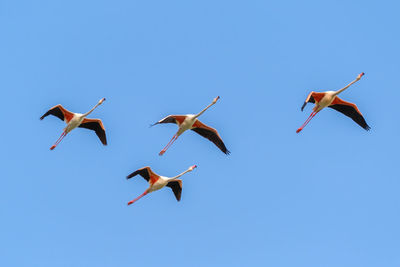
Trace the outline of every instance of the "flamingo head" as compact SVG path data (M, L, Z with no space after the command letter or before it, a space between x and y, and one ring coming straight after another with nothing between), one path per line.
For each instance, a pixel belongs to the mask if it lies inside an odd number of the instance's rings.
M196 167L197 169L197 165L194 165L190 167L189 170L189 171L193 171Z
M366 73L363 72L359 74L357 78L358 79L359 79Z
M213 103L216 103L218 101L220 97L218 95L213 101Z
M101 104L107 99L103 98L99 101L99 104Z

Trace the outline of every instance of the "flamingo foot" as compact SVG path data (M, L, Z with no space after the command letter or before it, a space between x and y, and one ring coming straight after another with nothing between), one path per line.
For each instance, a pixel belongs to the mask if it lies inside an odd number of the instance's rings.
M298 132L302 131L303 128L298 128L296 131L296 133L300 133Z
M53 145L50 149L50 150L54 150L56 147L56 145Z
M130 205L134 203L136 201L133 200L131 201L129 201L127 205Z
M165 150L163 150L159 152L159 156L162 156L165 152Z

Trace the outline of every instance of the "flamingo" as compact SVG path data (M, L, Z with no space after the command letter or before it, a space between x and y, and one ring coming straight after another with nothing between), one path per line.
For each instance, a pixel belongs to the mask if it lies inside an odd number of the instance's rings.
M103 98L90 110L84 114L70 112L61 105L60 104L53 107L44 114L39 120L42 120L49 115L53 115L66 122L67 126L65 127L63 132L60 137L56 142L49 150L53 150L61 141L67 134L77 127L89 129L94 130L99 138L103 145L107 145L106 135L105 133L105 129L101 120L99 119L90 119L86 118L89 114L93 112L95 108L102 104L106 100Z
M220 97L219 96L214 99L212 103L210 104L204 109L196 115L191 114L183 115L170 115L162 119L151 126L163 123L174 123L178 125L178 130L175 134L170 141L159 154L161 156L165 153L168 148L177 140L179 136L185 132L185 131L190 129L214 143L223 153L227 154L231 153L227 149L219 134L217 130L204 124L197 119L202 114L209 108L217 102Z
M345 101L336 96L356 82L360 80L364 73L362 73L357 76L357 78L341 89L336 91L327 91L322 93L318 92L311 92L308 96L300 110L303 111L307 103L314 103L316 104L313 109L313 111L305 122L301 127L297 129L296 133L299 133L311 120L314 116L324 108L327 107L334 109L340 112L349 117L359 125L366 130L370 130L370 128L366 122L362 114L359 110L355 104Z
M176 176L171 178L161 176L153 172L149 166L139 169L127 176L127 180L139 174L147 181L149 182L149 188L144 191L141 195L134 199L128 202L128 205L130 205L149 193L156 191L166 186L171 188L178 202L181 198L182 186L182 180L178 178L185 174L194 170L198 166L194 165L187 169L187 170Z

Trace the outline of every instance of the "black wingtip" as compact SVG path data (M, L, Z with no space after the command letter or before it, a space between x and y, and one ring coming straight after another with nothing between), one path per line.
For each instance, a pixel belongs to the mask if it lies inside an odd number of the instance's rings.
M230 155L232 153L228 150L227 150L223 152L227 155Z
M304 103L301 108L302 113L306 105L306 103Z

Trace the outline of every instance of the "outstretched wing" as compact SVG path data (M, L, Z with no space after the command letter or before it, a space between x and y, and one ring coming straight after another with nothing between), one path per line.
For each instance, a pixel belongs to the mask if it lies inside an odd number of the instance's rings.
M320 93L314 92L312 91L307 97L304 103L301 108L301 111L303 111L308 102L309 103L313 103L318 102L322 99L325 94L326 93Z
M220 136L217 131L217 130L204 124L198 120L194 123L192 130L199 134L200 135L206 138L215 144L222 152L226 154L230 154L230 152L226 147Z
M150 126L152 126L163 123L174 123L179 125L185 120L186 116L182 115L170 115L164 118L152 125Z
M349 117L364 129L368 131L370 128L366 122L363 116L356 105L352 103L343 100L338 97L336 97L332 104L329 107L336 110Z
M60 104L53 107L40 117L40 120L42 120L49 115L52 115L57 117L63 121L69 122L73 117L74 115L73 113L69 111L62 107Z
M96 134L103 144L103 145L107 145L106 135L104 126L101 120L99 119L88 119L86 117L78 127L83 128L89 129L95 131Z
M140 169L139 169L127 176L127 179L129 179L139 174L141 176L147 181L149 181L152 175L156 175L155 174L151 169L151 168L147 166Z
M175 180L168 183L166 186L171 188L178 202L181 198L182 186L182 180L178 179L180 180Z

